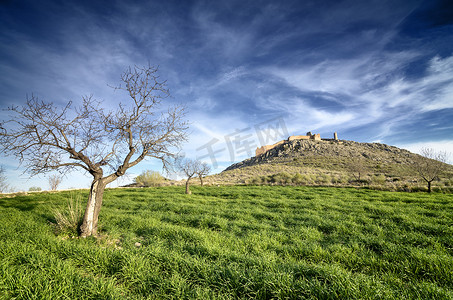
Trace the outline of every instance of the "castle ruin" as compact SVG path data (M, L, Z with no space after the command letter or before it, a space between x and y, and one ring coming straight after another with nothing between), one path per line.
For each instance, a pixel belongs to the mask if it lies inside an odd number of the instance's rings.
M255 156L258 156L280 145L290 141L299 140L309 140L320 141L322 140L320 134L312 134L312 133L308 131L306 135L302 135L290 136L287 140L283 140L271 145L267 145L260 147L257 148L255 152ZM338 140L338 136L336 131L334 134L334 138L333 140ZM326 140L331 140L333 139L323 139Z

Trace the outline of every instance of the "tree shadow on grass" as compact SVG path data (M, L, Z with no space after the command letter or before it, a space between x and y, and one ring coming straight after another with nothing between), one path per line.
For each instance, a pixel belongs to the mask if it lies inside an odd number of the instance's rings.
M6 208L14 208L18 209L22 211L30 211L34 209L40 203L37 203L36 199L28 197L20 196L13 198L4 198L0 199L0 206Z

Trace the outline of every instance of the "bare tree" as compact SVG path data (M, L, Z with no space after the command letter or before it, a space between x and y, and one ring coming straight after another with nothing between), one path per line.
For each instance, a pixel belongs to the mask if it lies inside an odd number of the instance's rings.
M361 156L354 158L351 160L351 164L349 165L349 169L355 179L358 183L362 183L362 175L364 175L366 171L364 160Z
M200 180L201 187L202 185L203 187L203 177L209 174L209 173L211 169L209 165L205 162L201 162L197 161L198 162L197 164L196 173Z
M5 176L5 172L3 167L0 167L0 193L4 193L10 191L10 187L8 183L7 182L7 177Z
M198 169L197 164L198 166L197 161L187 158L179 158L176 163L177 169L185 174L187 178L185 186L186 186L185 193L187 194L191 194L191 192L189 186L190 179L197 174Z
M54 174L50 176L49 176L48 180L49 184L50 187L53 191L58 189L58 187L61 183L63 179L63 176L60 174Z
M119 104L116 110L104 111L101 107L101 103L91 97L84 97L81 107L74 108L71 101L62 109L51 103L46 103L32 96L23 107L14 106L7 109L15 115L0 126L0 146L4 153L18 157L20 161L32 175L59 169L63 173L79 167L94 177L93 178L80 232L82 237L97 235L98 218L106 185L124 175L127 170L147 158L160 159L165 170L181 144L186 138L187 122L183 119L185 114L183 107L179 106L160 112L162 100L170 96L165 81L161 81L157 75L157 68L151 66L139 67L135 66L126 70L121 77L122 84L114 88L126 92L131 100L126 104Z
M184 173L187 178L186 183L186 187L185 194L191 194L189 184L192 177L198 176L200 180L201 186L203 186L203 182L202 178L210 172L210 168L208 164L204 162L200 162L199 160L194 160L187 158L178 158L176 161L176 165L178 170Z
M431 148L422 148L420 151L421 157L420 155L415 158L412 164L413 168L424 181L426 181L428 189L428 193L431 193L431 186L433 181L441 174L445 171L448 165L447 160L448 156L446 152L437 152Z

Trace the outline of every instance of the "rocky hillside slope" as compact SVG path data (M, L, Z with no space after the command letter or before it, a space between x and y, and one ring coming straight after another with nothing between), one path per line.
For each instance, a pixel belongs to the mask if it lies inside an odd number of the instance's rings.
M394 189L409 189L416 187L423 189L425 184L412 169L411 165L418 155L397 147L376 143L362 143L351 141L331 141L293 140L278 146L260 155L232 165L219 174L208 177L208 183L215 184L292 184L317 185L338 185L342 186L373 185ZM451 178L453 171L453 166L448 165L446 173L439 180L440 185L447 187L453 185Z
M348 166L352 161L361 160L369 166L378 168L399 165L408 165L416 155L406 150L395 147L377 143L360 143L352 141L323 141L301 140L294 140L278 146L261 155L248 159L230 166L225 171L261 164L276 163L287 163L291 162L295 165L313 165L329 169L340 169Z

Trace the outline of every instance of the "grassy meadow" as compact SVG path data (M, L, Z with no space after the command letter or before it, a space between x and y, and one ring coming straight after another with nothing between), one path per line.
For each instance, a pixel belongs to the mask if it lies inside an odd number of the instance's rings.
M71 232L55 232L53 209L67 207L67 199L87 198L87 191L40 193L0 199L0 299L453 299L453 194L402 193L350 188L275 186L255 186L191 187L193 195L185 195L182 187L166 187L135 189L110 189L106 191L100 218L101 238L74 239Z

